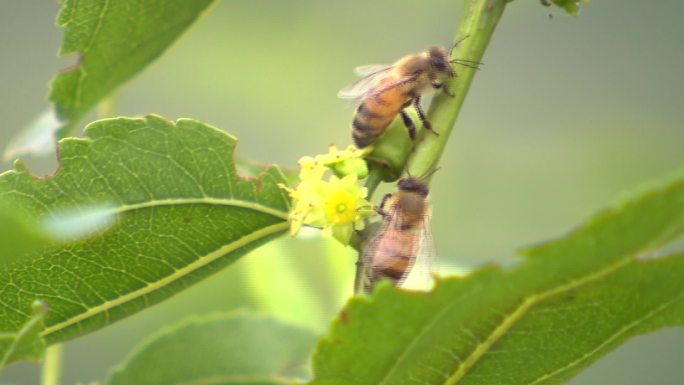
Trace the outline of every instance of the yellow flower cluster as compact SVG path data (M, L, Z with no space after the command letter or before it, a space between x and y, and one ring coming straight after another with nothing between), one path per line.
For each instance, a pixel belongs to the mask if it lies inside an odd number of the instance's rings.
M293 207L289 214L290 228L290 235L296 235L302 225L310 225L316 227L323 228L323 235L332 236L343 244L348 244L354 229L361 229L363 225L363 219L373 213L369 202L365 199L367 195L367 188L359 186L358 180L366 177L368 170L363 158L371 149L360 150L352 145L340 152L333 144L327 154L318 155L314 157L304 157L300 159L299 183L295 189L279 185L288 192L293 201ZM329 170L333 173L326 181L325 176Z

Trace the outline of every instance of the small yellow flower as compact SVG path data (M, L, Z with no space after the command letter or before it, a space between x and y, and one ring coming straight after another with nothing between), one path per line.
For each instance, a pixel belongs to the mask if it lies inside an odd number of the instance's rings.
M324 205L324 210L327 217L328 221L334 225L343 225L355 221L357 204L355 197L350 192L343 190L337 190L329 198L329 199Z
M305 156L300 159L298 163L300 167L299 178L301 181L312 180L320 180L323 176L327 169L323 163L313 157Z
M370 203L365 199L367 195L367 188L358 186L356 174L350 174L340 179L334 175L330 177L328 184L325 186L326 190L323 209L326 217L326 223L323 234L327 236L332 236L345 245L348 244L354 229L363 229L363 218L369 215L368 208L370 208Z
M335 145L330 145L328 154L317 155L315 160L330 168L339 176L345 176L353 173L357 175L360 180L366 177L368 173L367 165L363 158L372 151L372 147L367 147L363 149L359 149L352 145L348 146L344 151L338 151Z
M325 183L321 180L307 180L299 183L296 189L292 189L279 183L279 187L287 191L292 199L293 203L293 207L289 213L288 218L290 222L290 234L295 236L303 224L316 225L324 225L320 221L324 216L322 208L323 202L321 193L325 188Z
M323 235L331 235L344 244L348 244L354 229L360 229L363 225L363 219L371 214L370 205L366 199L367 189L359 186L358 179L366 176L367 170L363 157L367 150L360 150L352 146L343 151L338 151L335 146L331 146L328 153L314 157L302 157L298 163L300 167L299 177L300 181L295 190L283 185L278 185L288 192L294 203L288 217L290 224L290 234L295 235L304 224L323 228ZM335 171L338 175L340 167L347 171L341 178L332 174L326 182L324 179L325 173L329 170Z

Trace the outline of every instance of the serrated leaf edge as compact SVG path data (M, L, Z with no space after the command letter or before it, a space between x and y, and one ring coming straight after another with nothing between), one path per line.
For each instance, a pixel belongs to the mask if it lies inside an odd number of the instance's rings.
M48 99L54 107L61 123L60 127L56 131L56 136L64 139L77 123L98 103L106 98L145 69L161 55L175 44L182 35L177 36L175 40L161 50L158 55L114 87L87 110L75 114L71 116L62 116L62 103L54 98L54 84L59 77L66 73L79 72L76 89L74 91L74 107L80 108L82 102L81 97L82 84L87 77L83 64L85 55L89 52L101 29L111 1L105 0L99 13L97 23L86 46L80 49L65 49L65 40L63 39L58 50L58 56L64 56L70 54L77 54L76 63L60 70L52 77L48 84ZM56 26L62 29L66 37L69 25L73 20L71 15L74 11L66 0L59 0L60 8L56 18ZM211 0L204 9L186 19L180 20L178 24L189 22L188 28L201 17L207 13L209 8L216 2Z
M182 198L160 199L131 204L119 204L110 208L112 215L150 207L196 204L216 205L238 207L249 209L270 215L286 221L263 228L220 248L215 251L204 256L200 256L195 262L186 266L172 274L143 288L127 294L89 309L85 312L46 328L39 335L44 338L67 327L72 326L93 316L140 297L152 292L160 287L173 282L214 261L224 255L259 239L279 232L289 228L288 213L277 209L246 200L213 198L206 196L197 198ZM211 125L194 119L181 118L174 121L154 114L150 114L144 117L136 118L117 117L101 119L88 124L84 131L88 135L84 138L65 138L59 141L58 152L68 142L82 142L89 144L97 138L90 134L92 128L106 121L129 120L149 123L156 120L172 127L178 127L181 123L200 124L224 135L231 140L237 142L237 138L230 134ZM35 176L19 158L14 163L14 169L0 173L0 178L10 174L24 174L30 178L41 180L48 180L58 176L62 170L61 162L53 174L43 177ZM236 181L249 181L258 182L262 178L269 175L267 170L263 170L258 176L241 176L237 171L234 161L232 169ZM289 200L281 189L280 194L289 207ZM273 168L282 174L277 167Z

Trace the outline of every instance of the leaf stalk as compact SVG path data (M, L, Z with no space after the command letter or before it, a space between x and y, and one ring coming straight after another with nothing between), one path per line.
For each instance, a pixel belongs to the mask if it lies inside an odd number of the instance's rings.
M41 385L59 385L62 369L63 345L58 343L47 347L43 364L41 375Z

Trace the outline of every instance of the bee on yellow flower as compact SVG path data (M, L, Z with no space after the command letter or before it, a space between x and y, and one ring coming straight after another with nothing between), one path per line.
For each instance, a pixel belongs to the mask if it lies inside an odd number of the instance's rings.
M300 159L299 183L295 189L279 185L288 192L293 201L293 206L289 214L290 228L290 234L295 236L303 224L323 228L324 236L332 236L343 244L348 244L354 229L362 229L364 219L373 213L370 203L366 200L367 189L359 185L358 181L366 176L368 172L363 156L368 153L370 149L360 150L352 145L340 152L333 144L327 154L318 155L314 157L304 157ZM330 171L335 175L331 175L325 181L325 174Z

